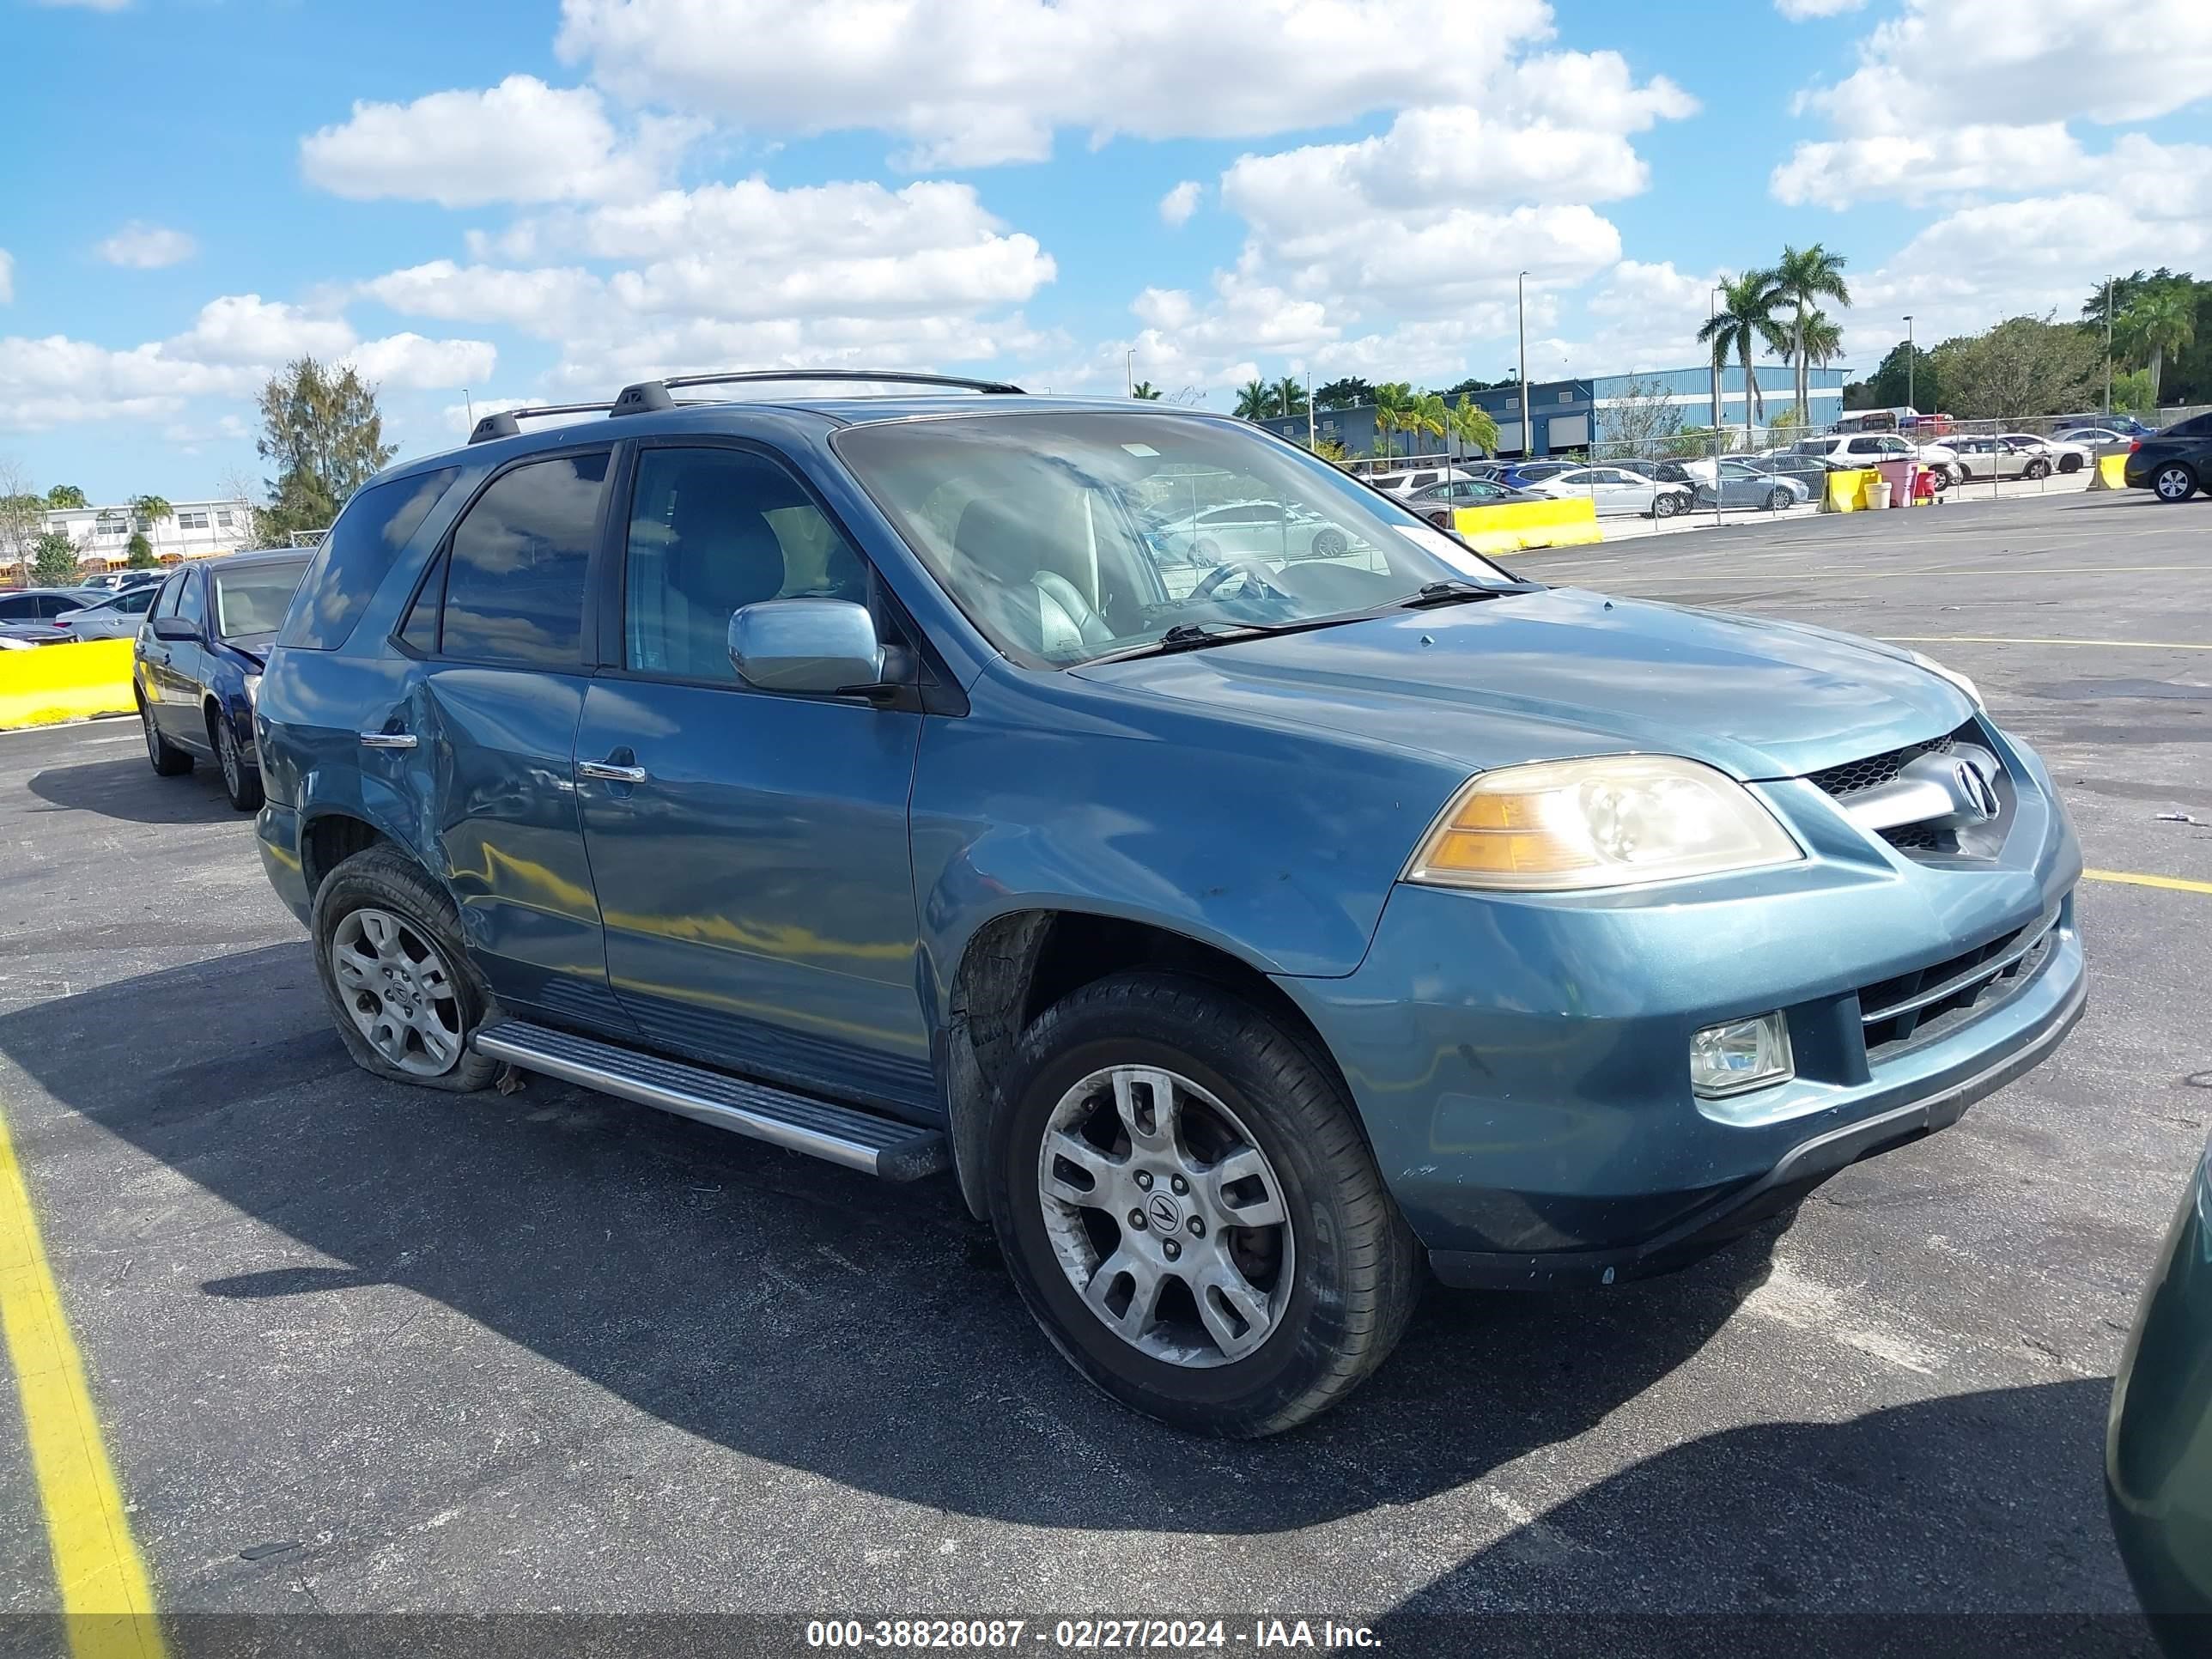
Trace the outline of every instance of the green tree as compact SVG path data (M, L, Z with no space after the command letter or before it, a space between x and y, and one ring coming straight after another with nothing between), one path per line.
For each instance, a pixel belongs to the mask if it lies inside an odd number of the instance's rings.
M1352 458L1347 447L1337 439L1323 437L1316 443L1313 453L1321 458L1340 466L1346 465Z
M1472 393L1508 386L1510 381L1490 381L1476 377L1469 377L1443 389L1443 394L1449 398L1462 398Z
M275 476L265 482L271 501L259 516L260 535L271 543L283 543L295 532L326 528L352 494L397 455L397 447L385 443L374 391L349 366L333 374L311 357L302 357L266 382L258 398L263 426L256 450L275 467Z
M1256 379L1249 382L1239 390L1235 412L1238 417L1256 422L1271 416L1274 412L1273 389L1267 382Z
M1157 401L1162 398L1162 392L1147 381L1137 383L1132 387L1130 396L1139 400Z
M1296 377L1286 375L1273 384L1271 389L1275 413L1284 417L1295 416L1307 413L1307 398L1304 386Z
M1790 357L1793 366L1796 405L1801 411L1809 406L1809 366L1812 343L1808 338L1808 326L1817 319L1832 332L1834 329L1818 311L1818 301L1826 297L1847 307L1851 300L1842 271L1848 262L1844 256L1830 252L1822 244L1815 243L1803 250L1785 244L1781 260L1770 276L1777 303L1795 312L1790 332Z
M75 581L80 574L77 549L65 532L48 532L39 534L33 544L30 580L36 586L64 586Z
M1604 420L1605 435L1613 443L1629 446L1635 456L1644 456L1675 435L1681 428L1680 410L1661 381L1632 380L1614 398Z
M1487 454L1495 453L1501 435L1493 417L1470 397L1463 396L1451 409L1449 424L1450 432L1463 445Z
M132 498L130 506L135 526L139 530L149 529L159 521L173 516L173 511L169 502L163 497L149 494Z
M156 562L150 541L143 532L135 532L130 537L126 544L127 552L126 567L134 569L155 568Z
M2112 406L2115 410L2142 416L2154 414L2158 407L2157 395L2148 368L2116 374L2112 380Z
M2085 408L2101 388L2103 362L2100 344L2077 327L2022 315L2008 320L1978 336L1944 341L1932 353L1952 412L1964 418L2016 421Z
M2166 356L2190 344L2195 337L2196 307L2193 291L2179 283L2170 282L2152 286L2137 294L2115 319L2114 340L2133 356L2143 357L2149 371L2154 404L2158 399Z
M1407 404L1400 420L1400 428L1413 436L1431 438L1440 443L1449 429L1449 412L1441 394L1430 392L1418 394Z
M1754 269L1721 284L1722 308L1698 330L1697 339L1708 344L1715 366L1723 366L1731 352L1738 357L1747 391L1744 427L1747 446L1755 418L1763 415L1763 398L1753 372L1753 356L1761 343L1778 353L1790 349L1790 337L1777 322L1773 314L1784 300L1772 273Z
M46 506L52 510L82 509L89 504L82 489L72 484L57 484L49 489L46 496Z
M1948 407L1942 378L1929 349L1899 343L1881 361L1869 383L1866 400L1854 405L1847 397L1846 407L1895 408L1911 404L1928 412L1946 411Z
M1373 402L1375 388L1362 378L1346 377L1329 383L1316 389L1313 395L1313 404L1317 410L1334 410L1356 407Z
M1382 453L1387 456L1393 453L1389 434L1404 428L1404 420L1414 398L1410 382L1389 382L1370 388L1370 398L1376 410L1376 427Z

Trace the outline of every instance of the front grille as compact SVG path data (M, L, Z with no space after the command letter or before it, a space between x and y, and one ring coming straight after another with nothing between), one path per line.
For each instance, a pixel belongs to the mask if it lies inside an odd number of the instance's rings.
M1810 781L1832 797L1842 799L1857 793L1895 780L1910 762L1925 754L1949 752L1957 740L1954 733L1839 765L1809 775Z
M1998 1006L2033 975L2056 938L2055 915L1946 960L1861 988L1859 997L1864 1039L1869 1060L1874 1063L1902 1048L1933 1040Z

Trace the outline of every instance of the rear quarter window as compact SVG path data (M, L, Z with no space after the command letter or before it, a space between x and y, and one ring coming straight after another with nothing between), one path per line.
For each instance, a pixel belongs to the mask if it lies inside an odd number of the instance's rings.
M323 540L295 594L278 640L282 645L318 650L338 650L349 639L368 604L402 551L459 473L457 467L372 485L356 494Z

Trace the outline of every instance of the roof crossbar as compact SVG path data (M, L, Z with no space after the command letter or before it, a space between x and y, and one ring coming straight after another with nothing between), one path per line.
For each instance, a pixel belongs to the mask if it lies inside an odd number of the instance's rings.
M468 439L469 444L520 435L520 419L537 416L586 413L612 410L614 405L606 402L587 402L562 404L522 407L490 413L477 420Z
M673 376L636 383L624 388L611 409L611 416L663 410L676 405L670 393L672 389L702 386L800 381L873 382L948 387L996 395L1023 395L1023 388L1009 383L898 370L834 368L830 369L726 372Z

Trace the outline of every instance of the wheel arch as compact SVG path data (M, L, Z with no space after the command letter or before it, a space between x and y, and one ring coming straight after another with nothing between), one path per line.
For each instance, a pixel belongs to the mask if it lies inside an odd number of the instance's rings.
M1277 1020L1340 1085L1346 1081L1325 1042L1304 1011L1261 967L1221 945L1152 921L1056 906L1011 910L984 922L969 939L947 988L947 1017L940 1036L955 1167L963 1200L978 1219L987 1217L986 1167L992 1129L1006 1103L1000 1091L1022 1033L1045 1010L1079 988L1116 973L1147 968L1206 981L1251 1002Z

